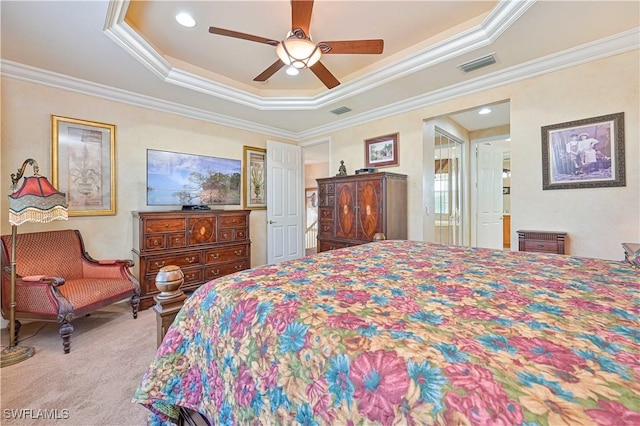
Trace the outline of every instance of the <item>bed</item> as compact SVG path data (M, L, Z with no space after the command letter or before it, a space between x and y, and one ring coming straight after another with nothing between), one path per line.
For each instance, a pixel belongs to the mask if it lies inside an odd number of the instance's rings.
M452 424L551 425L640 425L640 281L638 271L628 263L558 255L512 252L407 241L379 241L240 272L209 282L198 289L186 302L170 328L132 399L150 409L150 424L175 424L181 407L202 414L212 424L401 425Z

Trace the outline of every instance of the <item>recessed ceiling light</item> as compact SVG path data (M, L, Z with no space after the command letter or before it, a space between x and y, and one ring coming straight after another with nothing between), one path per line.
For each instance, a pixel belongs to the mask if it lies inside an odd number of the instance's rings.
M183 12L181 13L180 13L175 17L177 22L182 25L186 27L193 27L197 24L195 20L189 13Z
M483 115L491 113L491 109L487 108L483 108L477 112L481 115Z
M299 74L299 70L295 67L294 66L290 66L286 69L286 73L289 75L294 76Z

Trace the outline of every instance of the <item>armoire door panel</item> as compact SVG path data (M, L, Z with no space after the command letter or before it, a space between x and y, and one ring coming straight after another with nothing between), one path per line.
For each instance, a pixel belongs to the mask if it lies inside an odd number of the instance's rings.
M356 238L357 234L356 229L356 199L355 182L347 182L345 183L336 184L337 221L337 225L336 233L338 237L345 238Z
M372 240L375 233L382 232L382 221L380 215L382 210L381 207L382 192L380 179L379 180L366 181L358 182L357 199L359 223L358 238Z

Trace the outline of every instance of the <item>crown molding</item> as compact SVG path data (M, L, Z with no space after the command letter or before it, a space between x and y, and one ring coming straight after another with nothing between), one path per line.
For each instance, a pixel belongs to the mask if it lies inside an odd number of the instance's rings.
M283 138L295 141L296 133L216 113L144 95L57 73L2 59L0 63L0 75L6 77L38 84L123 103L139 107L150 109L236 128Z
M491 89L534 77L620 54L640 48L640 27L621 33L574 48L479 77L405 100L346 118L337 122L307 130L297 134L297 140L304 140L358 125L450 100L459 97Z
M6 60L0 61L0 75L7 77L57 88L155 110L276 137L298 142L320 137L329 133L424 107L473 93L479 92L545 74L638 49L640 45L640 27L616 35L503 70L492 73L373 110L346 118L330 124L321 126L301 132L293 132L195 108L91 82Z
M261 110L317 110L400 78L490 44L531 7L537 0L524 0L520 1L500 0L497 5L479 25L411 55L398 62L388 65L357 79L342 84L338 87L315 96L303 97L270 97L260 96L258 90L246 85L246 90L232 87L175 67L125 22L129 0L112 0L109 4L103 31L119 46L165 82L217 97Z

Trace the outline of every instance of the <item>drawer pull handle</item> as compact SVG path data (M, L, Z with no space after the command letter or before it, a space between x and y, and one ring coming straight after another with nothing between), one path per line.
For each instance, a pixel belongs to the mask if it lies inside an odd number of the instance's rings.
M544 244L537 244L538 249L539 248L543 248L544 246Z
M179 238L175 238L175 242L177 243L181 240Z
M240 270L243 268L243 265L237 265L236 264L235 269L239 271Z
M159 244L158 240L154 240L153 244L154 246L158 246Z
M324 210L323 213L324 216L328 216L329 215L329 211L328 210Z
M235 254L238 256L242 255L242 250L235 250L234 253Z
M193 256L189 258L185 258L185 260L189 263L193 263L195 260L195 256Z
M233 218L232 223L236 223L237 221L238 220L234 219Z
M211 259L218 259L219 257L219 253L214 253L216 254L212 254L210 255Z
M159 262L156 261L155 264L156 267L161 268L165 265L165 261Z
M165 228L168 228L169 224L167 223L165 223L164 227L165 225Z
M214 270L216 271L212 271L212 275L219 275L219 269Z
M194 279L195 278L195 274L189 274L188 276L187 274L187 279L190 280Z

